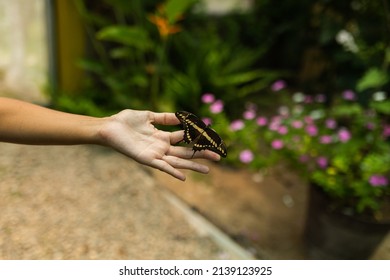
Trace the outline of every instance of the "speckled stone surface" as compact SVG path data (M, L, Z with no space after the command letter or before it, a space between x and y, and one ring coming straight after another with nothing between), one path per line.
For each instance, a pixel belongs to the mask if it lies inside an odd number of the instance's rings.
M0 259L217 259L229 257L206 236L200 236L195 229L191 227L184 217L165 200L147 169L121 155L104 148L89 146L29 146L0 143Z

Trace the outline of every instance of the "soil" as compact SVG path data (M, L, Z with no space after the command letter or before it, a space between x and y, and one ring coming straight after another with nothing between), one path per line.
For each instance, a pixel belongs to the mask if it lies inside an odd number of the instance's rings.
M192 173L188 173L187 181L183 183L173 179L160 172L154 172L155 176L161 185L168 189L183 200L232 237L240 244L251 252L259 259L305 259L304 227L306 216L308 186L302 179L285 167L279 166L263 174L252 173L246 170L226 168L220 164L213 164L209 175L205 176ZM371 257L371 259L390 259L390 233Z

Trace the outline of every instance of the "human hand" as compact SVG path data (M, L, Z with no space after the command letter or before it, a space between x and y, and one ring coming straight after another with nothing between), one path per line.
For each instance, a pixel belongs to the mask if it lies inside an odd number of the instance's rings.
M108 117L100 132L104 145L109 146L142 164L156 168L169 174L176 178L184 181L187 177L178 169L187 169L207 174L209 170L208 166L199 163L192 160L193 152L191 148L176 146L172 146L183 139L183 131L169 132L157 129L153 124L166 125L177 125L179 122L174 113L156 113L148 111L139 111L127 109L115 115ZM195 154L193 158L202 158L212 160L219 160L220 156L210 151L206 150Z

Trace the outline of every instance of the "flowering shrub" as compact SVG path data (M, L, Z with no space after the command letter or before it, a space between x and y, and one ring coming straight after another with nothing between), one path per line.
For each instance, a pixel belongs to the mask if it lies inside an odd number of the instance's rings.
M257 169L268 166L281 160L291 162L293 167L297 167L308 180L321 187L335 202L337 207L350 207L359 213L379 211L381 202L390 196L389 178L390 174L390 101L387 97L385 92L376 92L365 106L358 102L355 92L351 90L345 90L330 106L324 95L309 96L302 93L296 93L278 109L278 114L271 116L260 115L255 105L249 104L240 119L229 121L223 113L223 103L210 94L204 95L202 100L207 106L202 113L208 114L214 122L213 126L225 137L229 146L229 158L235 163L241 163ZM277 95L287 95L285 88L286 84L282 81L276 81L271 88Z

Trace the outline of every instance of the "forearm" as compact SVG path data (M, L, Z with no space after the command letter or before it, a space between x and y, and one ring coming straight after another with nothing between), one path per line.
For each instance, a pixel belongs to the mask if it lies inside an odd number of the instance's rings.
M185 180L185 175L178 169L188 169L207 174L209 167L191 160L194 155L190 148L172 146L172 143L177 143L183 139L183 131L168 132L158 129L153 125L177 125L179 122L174 113L156 113L148 111L124 110L112 116L104 118L98 118L66 113L49 109L21 101L0 97L0 141L24 144L49 145L96 144L110 147L140 163L159 169L181 180ZM194 156L214 160L219 160L220 156L210 151L201 151Z
M100 131L106 120L105 118L95 118L86 116L70 114L53 110L16 100L5 98L0 98L0 141L25 144L48 145L94 144L103 144L100 135Z

